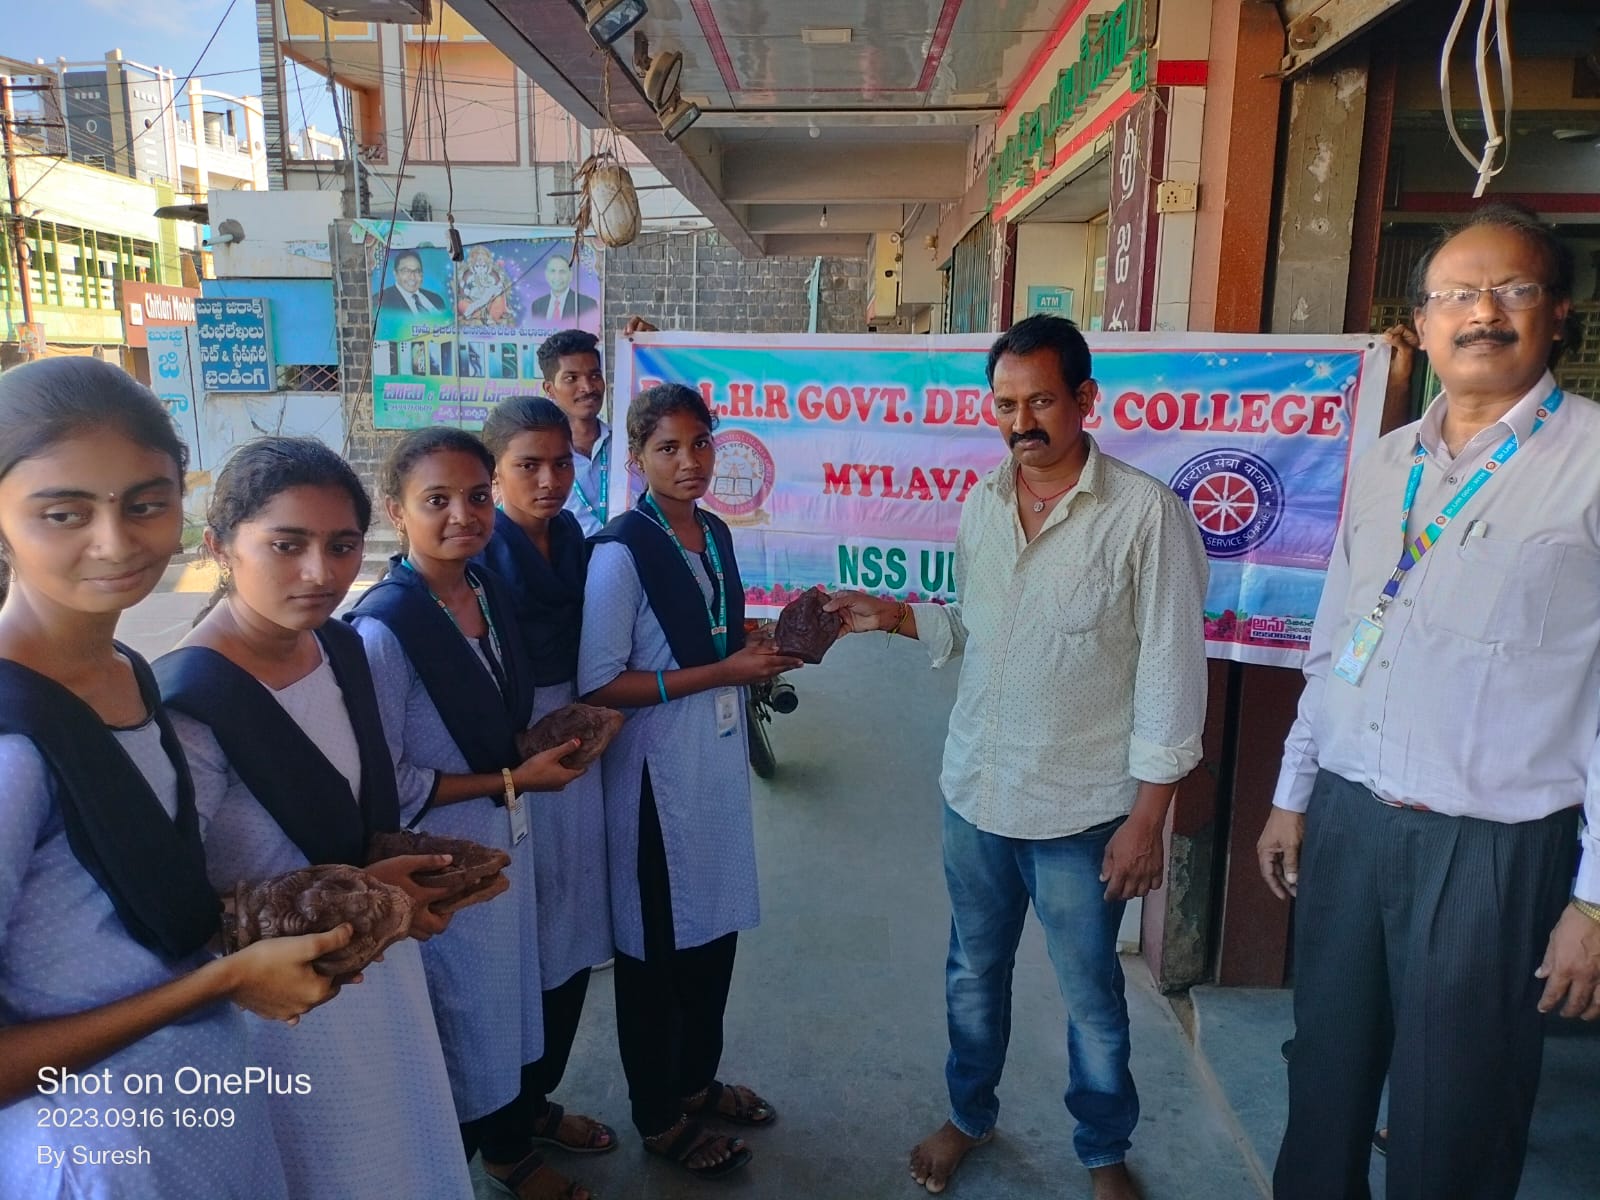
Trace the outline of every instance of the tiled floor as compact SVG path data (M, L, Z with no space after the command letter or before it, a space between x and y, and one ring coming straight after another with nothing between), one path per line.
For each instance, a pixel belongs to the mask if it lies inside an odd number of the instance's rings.
M1286 1078L1279 1048L1293 1030L1290 992L1281 990L1198 988L1191 991L1202 1068L1215 1080L1246 1137L1252 1162L1264 1177L1269 1177L1286 1121ZM1600 1037L1547 1036L1544 1068L1530 1141L1530 1150L1519 1194L1525 1200L1589 1200L1600 1195L1600 1157L1596 1153L1596 1103L1600 1098ZM1373 1195L1383 1196L1383 1159L1374 1154Z

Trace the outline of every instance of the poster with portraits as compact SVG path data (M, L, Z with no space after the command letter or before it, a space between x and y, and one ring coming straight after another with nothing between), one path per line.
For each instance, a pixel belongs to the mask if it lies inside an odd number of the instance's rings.
M375 428L410 429L440 424L477 429L500 397L539 391L541 378L536 359L538 346L552 333L575 328L598 334L601 327L601 263L594 247L585 243L575 259L570 229L531 226L457 225L463 245L462 261L451 260L447 225L438 223L363 221L355 227L370 249L374 337L372 367Z

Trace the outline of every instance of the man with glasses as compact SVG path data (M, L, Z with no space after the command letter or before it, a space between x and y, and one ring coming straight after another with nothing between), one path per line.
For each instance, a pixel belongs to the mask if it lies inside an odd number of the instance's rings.
M412 251L406 251L394 256L393 265L395 284L384 289L380 295L379 301L381 310L405 312L416 317L435 321L444 319L447 314L447 307L442 296L423 287L424 269L420 255Z
M1386 436L1356 464L1305 667L1307 683L1286 747L1272 814L1257 846L1263 876L1280 899L1295 896L1295 1037L1289 1063L1290 1114L1274 1177L1278 1200L1367 1198L1371 1135L1386 1072L1390 1082L1388 1196L1408 1200L1511 1200L1518 1190L1541 1063L1541 1013L1600 1018L1600 406L1558 388L1550 370L1572 343L1573 253L1525 210L1494 204L1435 241L1413 273L1416 334L1444 388L1421 420ZM1578 838L1586 798L1589 830Z

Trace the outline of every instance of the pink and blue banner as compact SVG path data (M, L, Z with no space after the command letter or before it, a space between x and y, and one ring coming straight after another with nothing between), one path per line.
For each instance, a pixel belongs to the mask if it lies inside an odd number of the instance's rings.
M717 470L706 504L733 526L750 610L771 615L809 586L854 587L915 600L957 601L953 550L962 501L979 480L1009 455L995 424L984 368L989 337L647 334L618 344L613 376L619 425L628 399L656 381L680 382L699 389L719 415ZM1212 657L1298 667L1310 634L1354 456L1377 439L1389 350L1373 337L1181 334L1090 334L1099 398L1087 425L1103 450L1161 479L1188 504L1211 558L1205 622ZM641 484L636 473L612 475L612 512L635 501Z

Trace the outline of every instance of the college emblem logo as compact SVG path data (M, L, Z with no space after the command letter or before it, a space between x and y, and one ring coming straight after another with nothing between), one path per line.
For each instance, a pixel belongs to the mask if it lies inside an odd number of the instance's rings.
M761 507L771 494L776 482L775 462L770 452L761 440L745 430L728 430L715 435L716 462L711 485L704 499L708 507L732 524L754 524L766 519Z
M1246 554L1272 536L1282 516L1284 496L1280 478L1270 464L1258 456L1236 449L1217 449L1190 459L1174 474L1169 485L1188 506L1201 533L1209 557L1230 558Z

